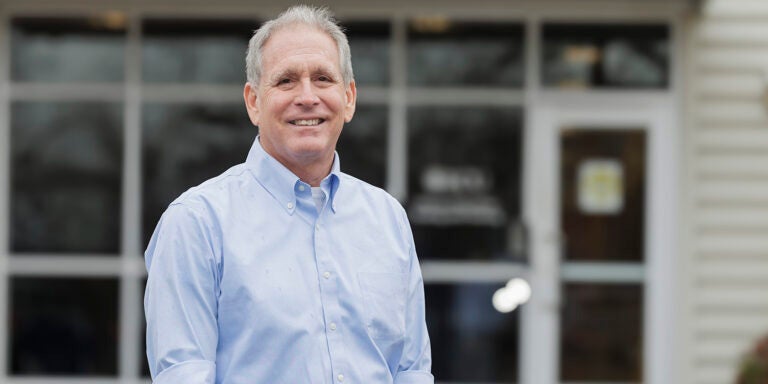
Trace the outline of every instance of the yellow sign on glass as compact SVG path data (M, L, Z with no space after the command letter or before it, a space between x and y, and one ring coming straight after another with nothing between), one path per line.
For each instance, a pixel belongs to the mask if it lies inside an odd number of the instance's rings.
M577 175L577 198L579 209L586 214L616 215L622 211L624 202L624 185L623 168L621 162L615 159L588 159L579 164Z

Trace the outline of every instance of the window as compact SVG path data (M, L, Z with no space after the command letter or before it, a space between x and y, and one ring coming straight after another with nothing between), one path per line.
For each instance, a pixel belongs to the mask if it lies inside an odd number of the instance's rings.
M167 205L186 190L244 161L257 132L243 108L244 56L249 38L261 22L244 11L212 15L196 11L154 14L154 8L136 4L135 12L67 13L63 16L44 10L8 16L8 39L0 41L0 67L8 69L0 81L0 133L8 133L10 172L0 174L9 187L7 244L0 244L9 258L8 361L6 376L100 379L133 383L147 382L142 304L145 275L141 254ZM665 23L594 23L547 20L531 16L488 15L470 18L396 16L370 9L370 13L341 19L348 34L359 97L355 117L344 129L337 146L343 171L389 191L403 202L411 223L424 273L428 325L432 338L433 370L439 382L516 383L524 370L526 307L505 314L493 307L492 296L512 277L527 277L535 263L529 249L524 183L531 179L528 149L530 107L537 105L529 90L594 89L670 91L670 27ZM557 132L559 192L557 214L566 238L556 280L563 306L547 308L557 318L559 366L549 368L564 382L640 382L646 364L643 357L644 273L646 246L647 131L642 127L617 130L568 125ZM600 271L618 266L635 274L629 279L601 278Z
M11 22L11 76L14 81L25 82L120 82L124 79L125 47L125 15L118 13L109 13L98 16L78 18L28 17L14 18Z
M667 25L642 25L549 23L543 26L542 68L543 84L548 87L573 88L595 88L642 89L667 88L669 84L670 56L669 48L670 44L669 31Z
M151 18L143 20L142 59L143 80L147 83L230 83L239 85L245 83L244 50L254 30L260 25L251 20L164 19Z

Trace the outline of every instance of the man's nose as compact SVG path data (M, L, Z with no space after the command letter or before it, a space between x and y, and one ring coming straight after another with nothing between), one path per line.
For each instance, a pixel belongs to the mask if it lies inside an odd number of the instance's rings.
M318 105L320 100L316 93L316 92L310 79L302 79L300 87L299 92L296 96L295 100L295 104L301 106L309 106Z

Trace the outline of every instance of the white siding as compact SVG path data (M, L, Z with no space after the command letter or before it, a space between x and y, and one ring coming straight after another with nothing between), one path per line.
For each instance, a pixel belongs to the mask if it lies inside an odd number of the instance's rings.
M714 0L705 2L692 31L690 71L687 75L689 109L686 140L688 157L686 190L684 200L688 205L689 216L685 220L688 243L688 284L686 304L689 322L685 328L689 342L687 358L687 382L697 384L734 383L739 360L752 346L757 338L768 333L768 106L764 97L768 83L768 0Z

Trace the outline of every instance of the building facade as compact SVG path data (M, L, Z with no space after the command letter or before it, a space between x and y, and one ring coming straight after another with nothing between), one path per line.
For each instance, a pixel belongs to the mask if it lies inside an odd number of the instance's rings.
M768 105L768 5L759 0L677 1L581 0L445 2L416 3L397 0L385 4L329 1L349 34L359 95L357 116L345 128L338 148L343 170L389 191L406 206L422 264L436 380L443 383L734 383L741 357L768 328L768 241ZM144 357L142 297L146 274L141 253L161 212L177 194L243 160L257 131L248 121L242 102L245 45L252 31L286 6L278 2L82 1L4 0L0 8L0 250L0 382L148 383ZM495 293L517 286L521 279L532 288L528 301L509 304L493 300Z

